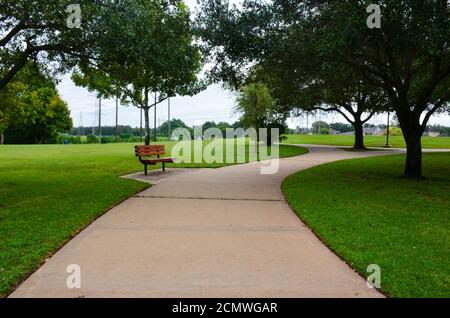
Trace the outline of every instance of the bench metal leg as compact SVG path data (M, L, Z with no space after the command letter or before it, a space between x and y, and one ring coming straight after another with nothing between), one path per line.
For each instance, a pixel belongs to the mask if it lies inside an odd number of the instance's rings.
M165 162L162 162L162 169L164 173L165 171Z
M145 175L148 175L148 171L146 163L144 166L145 168Z

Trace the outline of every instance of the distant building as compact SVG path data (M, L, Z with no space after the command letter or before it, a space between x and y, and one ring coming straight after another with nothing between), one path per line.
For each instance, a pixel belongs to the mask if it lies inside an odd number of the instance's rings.
M308 128L304 128L300 127L297 126L295 130L294 129L294 134L310 134L312 133L312 129Z
M383 128L379 127L366 127L368 128L363 128L363 133L364 135L379 136L383 135L385 132Z
M441 132L437 130L430 129L426 131L425 134L426 136L433 137L439 137L441 134Z
M331 128L330 129L329 131L331 135L339 135L342 133L339 131L335 130Z

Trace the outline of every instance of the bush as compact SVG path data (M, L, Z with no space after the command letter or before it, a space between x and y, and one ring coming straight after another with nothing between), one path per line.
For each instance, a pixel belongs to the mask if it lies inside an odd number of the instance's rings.
M140 136L135 136L127 134L122 134L124 135L120 135L119 140L119 142L140 142L141 140Z
M61 134L54 138L50 143L64 144L67 139L68 144L92 144L99 143L99 136L93 135L92 134L85 136L79 136L65 135ZM141 143L141 139L140 136L135 136L128 134L121 134L117 140L115 136L101 136L101 144L116 143L124 143L128 142L133 143ZM166 138L162 137L158 137L158 141L167 141L167 136Z
M99 143L98 137L94 135L91 134L87 136L87 142L88 144L95 143Z
M330 129L325 127L323 128L321 128L319 132L321 135L326 135L330 134Z
M80 144L85 143L80 136L59 135L58 135L53 142L53 143L60 144L64 144L66 140L68 144Z

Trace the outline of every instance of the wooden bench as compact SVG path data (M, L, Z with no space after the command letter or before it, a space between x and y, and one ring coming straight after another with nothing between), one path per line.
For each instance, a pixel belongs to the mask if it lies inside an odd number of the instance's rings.
M144 165L145 169L145 174L146 176L148 173L147 165L155 165L158 163L162 163L162 170L165 171L165 163L173 163L175 158L161 158L160 156L165 155L165 145L136 145L135 148L135 153L137 157L139 157L140 162ZM148 158L155 156L157 158Z

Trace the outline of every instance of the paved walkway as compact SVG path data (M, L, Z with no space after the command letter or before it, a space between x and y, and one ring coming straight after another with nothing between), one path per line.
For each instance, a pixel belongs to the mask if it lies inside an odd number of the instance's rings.
M279 173L272 175L260 175L260 163L232 166L219 169L205 169L176 173L164 179L158 178L158 184L117 206L89 226L60 250L14 292L10 297L382 297L378 292L366 288L365 281L319 241L316 237L297 217L284 200L280 187L282 180L294 172L327 162L349 158L382 155L395 152L378 151L359 153L331 147L309 146L310 154L281 160ZM81 289L68 289L66 285L67 276L66 269L69 264L78 264L81 269Z

